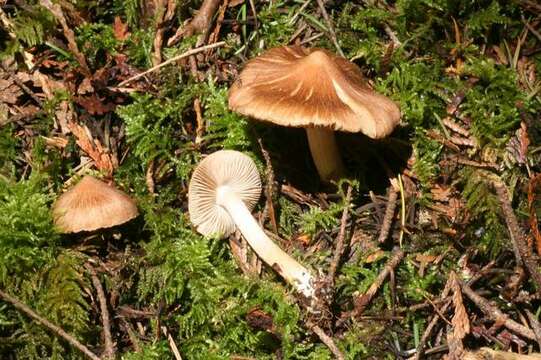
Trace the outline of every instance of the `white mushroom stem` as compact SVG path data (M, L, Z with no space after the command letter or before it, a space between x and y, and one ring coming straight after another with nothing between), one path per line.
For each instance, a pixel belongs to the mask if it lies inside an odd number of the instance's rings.
M306 128L307 137L313 161L319 174L321 180L325 182L339 179L344 174L345 170L336 141L334 130L320 127L315 127L313 128Z
M220 186L216 191L216 203L226 209L236 225L248 243L254 251L261 259L275 270L289 283L307 297L314 297L313 278L309 271L274 243L264 232L253 217L244 203L229 186Z

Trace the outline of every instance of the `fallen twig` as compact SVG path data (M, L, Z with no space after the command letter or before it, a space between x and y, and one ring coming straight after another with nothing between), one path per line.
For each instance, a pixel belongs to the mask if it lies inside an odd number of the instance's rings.
M276 215L273 202L273 191L275 179L274 172L272 165L271 159L267 150L263 146L262 140L258 137L258 142L263 156L265 160L266 166L266 185L264 190L265 194L268 213L274 234L278 235L278 224L276 220Z
M176 360L182 360L182 358L177 346L174 340L170 334L165 326L162 326L161 328L164 335L165 336L167 337L169 345L174 356Z
M524 232L519 225L516 217L512 208L508 191L505 184L494 184L502 209L503 215L513 243L516 257L517 257L517 264L523 263L536 284L536 291L541 295L541 273L537 270L538 262L534 254L529 249Z
M199 98L195 98L193 103L196 116L196 131L195 144L198 145L203 141L203 137L205 130L205 123L202 114L201 106L201 102Z
M129 78L125 80L118 84L118 87L122 87L128 83L140 78L165 66L179 60L213 48L224 46L227 43L223 41L219 42L213 44L207 45L193 49L191 49L183 53L165 61L160 64L153 67L143 72Z
M541 325L534 314L530 311L526 309L526 314L530 325L536 337L537 343L540 349L541 349Z
M179 27L176 33L168 40L167 45L170 46L174 45L180 38L192 36L196 33L208 33L213 17L217 10L221 0L204 0L197 13L187 25L183 27Z
M361 315L365 309L379 289L387 277L396 267L402 260L405 254L403 250L399 249L395 249L393 252L391 257L388 261L383 270L379 273L377 277L368 290L362 295L358 296L355 300L355 308L352 312L354 317L357 317Z
M342 213L340 230L337 238L336 245L333 256L333 258L330 264L328 275L327 275L330 286L334 288L334 283L337 270L339 266L341 258L343 254L345 245L346 226L348 221L349 215L350 205L352 193L352 186L348 185L346 196L344 200L344 209Z
M398 196L398 190L393 186L389 186L389 194L386 208L381 227L380 233L378 237L378 243L384 243L388 237L391 227L392 227L394 215L396 208Z
M176 1L172 0L161 0L156 2L156 17L155 21L156 25L156 30L153 44L154 50L152 57L153 65L157 65L162 62L162 57L161 52L163 41L163 37L168 23L172 20L175 13L176 5Z
M440 317L439 313L444 313L448 309L452 302L452 298L447 298L450 292L451 290L451 279L449 278L440 297L440 301L446 299L440 309L438 314L433 315L432 319L427 326L422 336L416 349L416 352L412 359L417 360L421 359L424 352L424 349L433 329L436 325Z
M75 39L75 35L73 31L67 23L66 19L59 4L53 4L51 0L40 0L41 5L49 10L61 25L65 36L68 43L68 47L78 62L82 69L84 76L90 76L91 74L85 56L81 53L78 47Z
M137 335L129 322L125 319L121 317L120 320L122 328L123 328L128 335L128 337L132 345L135 352L141 352L141 347L138 340Z
M488 317L492 320L504 326L508 329L522 336L531 340L536 340L536 336L532 330L522 325L511 319L504 313L494 306L486 299L479 295L474 291L468 285L461 281L459 281L463 293Z
M100 306L100 311L102 322L105 347L104 355L106 359L113 359L115 356L115 349L111 333L111 325L110 321L109 312L107 308L107 302L104 290L94 268L89 264L85 264L85 268L89 271L94 288L96 289L98 301Z
M16 298L0 290L0 296L3 300L8 302L16 308L35 320L52 331L57 335L61 337L73 346L79 350L83 353L89 358L93 360L102 360L98 356L91 351L84 345L82 344L71 335L66 332L61 328L42 317L35 312L29 307Z
M332 337L328 336L318 325L315 325L311 327L311 329L320 339L329 349L335 356L337 359L341 360L346 359L344 355L341 351L336 345Z
M214 30L210 36L209 35L208 43L215 43L218 39L222 24L225 16L225 12L229 4L229 0L224 0L222 5L220 6L220 10L216 21L216 25Z
M325 8L325 4L324 4L323 0L317 0L318 5L320 9L324 19L327 25L331 39L339 54L343 57L345 57L345 56L338 42L334 27L330 18Z

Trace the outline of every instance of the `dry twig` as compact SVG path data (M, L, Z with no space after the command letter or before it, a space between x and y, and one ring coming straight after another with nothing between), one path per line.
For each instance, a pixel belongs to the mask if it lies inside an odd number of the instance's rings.
M278 224L276 220L276 216L273 201L273 191L275 180L274 171L272 165L271 159L267 150L263 146L262 140L258 137L258 142L263 156L265 160L266 166L266 183L265 190L266 203L269 217L273 228L273 232L278 236Z
M399 249L395 249L393 252L391 257L388 261L383 270L379 273L377 277L370 287L363 295L359 296L355 299L355 308L353 311L353 316L356 317L360 316L377 292L387 277L398 265L402 260L405 254L403 250Z
M194 109L196 116L196 131L195 144L197 145L201 144L205 130L205 123L202 114L201 106L201 102L199 98L195 98L194 101Z
M346 57L345 56L338 42L334 27L330 18L325 8L325 4L324 4L323 0L317 0L317 2L328 28L330 37L338 52L342 57Z
M161 52L163 41L163 36L167 27L167 25L173 18L175 14L176 6L176 1L172 0L158 0L156 7L156 17L155 21L156 25L156 30L153 44L154 52L152 58L152 62L154 66L160 64L162 60Z
M517 264L523 263L536 284L536 289L539 294L541 294L541 274L538 270L538 262L534 254L529 249L524 232L519 225L511 205L509 194L507 188L504 184L500 184L496 183L495 187L502 209L505 221L507 225L514 248L517 259Z
M384 243L388 237L392 226L397 203L398 195L399 191L395 187L391 185L389 188L389 194L386 208L381 227L380 233L378 237L378 243Z
M429 337L437 323L439 318L439 314L435 314L427 326L422 336L416 349L416 353L413 357L413 360L418 360L422 358L424 351L425 347ZM449 278L441 295L440 300L446 299L451 291L451 279ZM451 304L453 299L449 298L445 302L439 310L439 313L445 313Z
M344 360L345 358L344 354L341 351L336 345L332 337L328 336L323 329L322 329L317 325L315 325L311 327L311 329L320 339L329 349L335 356L336 358L340 360Z
M488 317L492 320L504 326L508 329L522 336L531 340L536 340L536 336L532 330L522 325L511 319L504 313L496 307L490 304L488 300L479 295L474 291L468 285L461 281L459 281L463 292L471 301L475 303L480 310Z
M179 351L177 346L173 338L169 332L168 332L166 327L164 326L161 327L161 328L164 335L165 336L167 337L169 345L174 356L176 360L182 360L182 358Z
M344 208L341 219L341 224L332 260L330 266L328 274L328 280L331 286L334 287L334 282L336 274L338 268L344 251L346 234L346 226L348 221L349 215L350 205L352 193L352 186L348 184L348 187L344 201Z
M66 332L61 328L42 317L35 312L29 307L16 298L0 290L0 297L5 301L10 303L16 308L35 320L42 325L46 327L57 335L61 337L73 346L79 350L83 353L89 358L93 360L102 360L98 356L91 351L71 335Z
M213 48L224 46L227 43L223 42L218 42L213 44L212 44L193 49L187 51L182 54L175 56L172 58L165 61L160 64L155 66L143 72L129 78L125 80L118 84L118 87L122 87L127 84L142 77L163 67L174 62L179 60Z
M105 348L104 355L106 359L113 359L115 356L115 349L111 333L111 324L110 319L109 312L107 308L107 301L104 290L95 270L90 264L85 264L85 268L89 271L94 288L96 289L98 301L100 306L100 311L102 320L104 340L105 344Z
M212 19L217 10L221 0L204 0L197 13L187 25L183 27L179 27L175 35L168 40L167 45L170 46L174 45L180 38L184 37L188 37L193 35L197 33L207 33L211 25Z
M41 5L49 10L61 25L65 36L68 43L68 47L78 62L82 69L83 74L86 76L90 76L91 74L85 57L79 50L75 39L75 35L72 29L67 23L66 19L59 4L53 4L51 0L40 0Z

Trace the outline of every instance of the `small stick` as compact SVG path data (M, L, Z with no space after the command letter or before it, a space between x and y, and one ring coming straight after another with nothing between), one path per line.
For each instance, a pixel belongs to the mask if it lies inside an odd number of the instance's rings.
M199 98L195 98L194 101L194 109L196 116L196 131L195 144L197 145L201 144L205 130L205 125L204 120L202 114L201 106L201 102Z
M345 358L344 354L341 351L337 346L334 341L332 337L328 336L318 325L315 325L311 327L311 329L320 339L329 349L335 356L336 358L340 360L344 360Z
M384 243L387 238L388 238L389 234L393 221L393 219L397 203L398 193L394 186L390 186L389 190L389 194L386 208L378 240L379 243Z
M147 170L145 176L145 180L147 188L150 194L155 194L155 189L154 172L155 174L154 165L154 159L153 159L149 161Z
M464 128L460 125L455 122L449 117L445 117L442 121L445 126L446 126L453 131L469 139L470 135L470 134L468 130Z
M182 360L182 358L179 351L177 346L174 340L170 334L165 326L162 326L161 328L164 335L167 337L169 345L174 356L176 360Z
M143 72L133 76L125 80L118 84L118 87L122 87L128 83L140 78L167 65L179 60L199 53L207 50L223 46L227 43L223 41L203 46L193 49L188 50L182 54L175 56Z
M141 347L137 338L137 336L134 329L133 329L131 325L128 321L121 317L120 320L121 321L121 325L127 333L130 341L136 353L141 352Z
M175 14L176 6L176 2L173 0L163 0L159 1L155 1L156 10L156 20L155 18L156 28L155 35L153 44L154 50L152 57L153 66L159 64L162 60L162 56L161 52L164 39L163 38L166 30L166 26L172 19Z
M269 155L267 150L263 147L263 143L261 139L262 138L258 138L258 142L263 156L265 160L266 166L266 177L267 183L265 189L265 194L267 206L272 227L273 227L273 232L278 236L278 224L276 218L276 213L274 208L273 199L273 191L275 179L274 171L272 165L271 158Z
M331 39L337 50L339 54L343 57L345 57L345 56L337 40L336 34L331 20L326 10L324 5L323 0L317 0L318 5L320 9L324 19L327 24L331 38Z
M334 253L333 258L331 262L328 275L327 274L331 286L334 286L334 282L336 274L341 258L343 254L345 241L346 227L348 221L349 215L349 211L352 193L352 186L348 185L346 196L344 200L345 204L341 219L341 224Z
M534 314L528 310L526 310L526 314L528 318L531 327L536 337L537 342L540 349L541 349L541 325Z
M355 308L353 311L353 316L356 317L362 314L362 313L366 307L371 301L374 296L377 292L387 277L396 267L402 260L405 254L403 250L399 249L395 249L391 257L388 261L383 270L379 273L377 277L368 290L362 295L358 297L355 301Z
M208 33L210 27L214 16L222 0L204 0L199 9L197 13L186 26L180 27L174 35L167 41L167 46L171 46L175 44L180 38L192 36L196 33Z
M213 43L217 41L219 36L220 31L224 18L226 9L227 9L229 2L229 0L224 0L220 8L216 22L216 25L214 30L213 33L209 36L208 43Z
M400 47L402 44L395 33L394 32L390 27L388 24L384 23L384 30L385 32L389 37L396 48Z
M533 255L530 251L523 231L519 224L512 208L508 191L504 184L495 184L495 188L501 205L503 214L506 222L511 239L513 242L517 264L523 263L527 269L530 275L536 284L536 292L541 295L541 275L537 269L537 262Z
M40 98L29 88L20 80L8 69L2 64L0 64L0 68L5 72L9 74L9 75L15 83L20 88L35 101L38 105L42 106L42 102Z
M58 326L43 318L35 312L29 307L16 298L0 290L0 298L12 304L16 308L35 320L39 323L46 327L65 340L83 353L89 358L93 360L102 360L98 356L88 349L88 348Z
M107 307L107 302L104 290L94 268L89 264L85 264L85 268L89 271L93 285L96 290L98 299L100 306L100 310L102 321L105 346L104 354L106 359L113 359L115 356L115 351L114 344L112 340L110 319L109 314Z
M40 0L40 5L48 9L61 25L62 28L67 41L69 50L71 51L81 67L83 74L87 76L91 75L85 56L81 53L77 45L75 38L75 34L71 27L68 24L61 7L59 4L54 3L50 0Z
M421 359L424 351L424 348L433 329L438 322L439 318L440 318L438 314L435 314L427 326L422 336L416 349L416 353L412 360L417 360ZM447 298L450 292L451 288L451 282L452 281L448 280L442 293L440 297L440 301ZM441 313L445 313L452 302L452 298L448 298L442 306L439 311Z
M490 302L472 290L470 286L459 280L463 293L488 317L499 324L503 324L506 328L524 337L536 341L536 336L532 330L524 326L509 318L509 316L496 307L490 304Z

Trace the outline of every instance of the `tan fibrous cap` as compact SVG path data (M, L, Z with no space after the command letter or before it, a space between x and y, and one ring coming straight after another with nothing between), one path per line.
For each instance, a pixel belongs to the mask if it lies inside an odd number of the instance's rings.
M63 233L74 233L84 231L92 231L104 228L108 228L125 223L138 216L138 209L133 199L123 192L91 176L85 176L81 181L58 198L53 207L53 215L55 224Z
M388 98L373 91L367 84L357 66L344 58L335 55L326 50L317 48L309 49L298 46L285 46L268 50L261 55L249 61L231 88L229 94L229 106L232 110L257 119L269 121L283 126L302 127L324 127L336 130L351 132L361 132L372 138L382 138L391 133L400 120L400 111L397 105Z
M196 227L198 232L206 236L215 235L228 236L235 230L236 226L228 212L221 206L217 204L216 197L218 188L227 187L241 199L249 210L253 209L259 199L261 191L261 180L255 164L251 158L239 152L230 150L221 150L206 157L195 169L190 182L188 195L190 220Z

